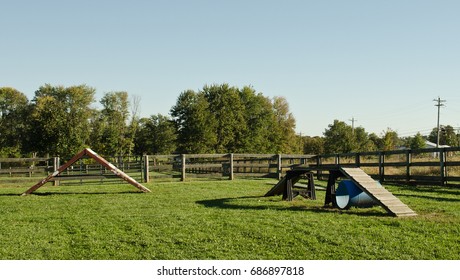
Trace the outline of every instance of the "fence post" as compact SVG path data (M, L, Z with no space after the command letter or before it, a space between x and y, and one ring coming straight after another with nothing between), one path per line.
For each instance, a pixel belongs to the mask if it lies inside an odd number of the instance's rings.
M229 174L229 180L234 180L234 170L233 172L234 164L233 160L234 156L233 153L230 153L229 156L229 169L230 167Z
M412 151L410 150L406 150L406 179L407 183L409 183L411 178L411 169L412 155Z
M356 167L360 167L360 154L359 152L355 154L355 163Z
M317 180L321 180L322 178L322 172L323 171L319 170L319 168L322 164L321 155L317 155L316 160L316 164L318 168L317 173Z
M443 148L441 149L439 149L440 167L440 175L441 185L445 185L445 149Z
M281 154L277 154L277 172L278 180L280 180L282 176L282 158Z
M380 180L379 180L382 184L384 181L385 172L384 168L385 160L385 156L383 152L379 152L379 176Z
M53 160L53 172L55 172L59 169L60 163L60 158L58 157L54 157ZM58 180L54 180L53 182L53 186L59 186L59 182Z
M148 155L144 155L143 160L144 158L143 170L144 168L144 182L147 183L150 181L149 168L149 157Z
M185 181L185 180L186 174L185 176L186 170L186 156L185 154L181 154L181 181Z

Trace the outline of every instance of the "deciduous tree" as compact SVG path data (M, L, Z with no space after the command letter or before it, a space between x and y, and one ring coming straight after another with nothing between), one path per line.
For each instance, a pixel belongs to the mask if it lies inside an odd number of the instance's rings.
M140 121L140 127L135 142L135 152L138 154L173 154L176 150L176 132L174 124L170 118L160 114L153 115L149 118L142 118Z
M38 89L32 102L32 106L30 118L31 124L30 136L33 141L31 148L35 151L52 155L58 155L62 157L70 157L85 147L88 143L90 132L89 120L91 116L92 111L90 106L94 100L95 89L84 85L67 87L61 86L53 86L46 84Z
M182 93L171 110L171 115L177 129L178 151L182 153L224 153L233 152L276 153L280 152L287 153L301 151L301 145L291 146L299 142L295 134L295 119L289 110L289 106L286 99L281 97L274 98L273 102L260 93L256 94L255 90L251 87L244 87L240 89L225 84L206 86L199 92L189 90Z
M5 157L14 157L24 155L24 147L28 142L28 122L27 118L29 107L29 102L27 98L24 94L13 88L9 87L2 87L0 90L0 156Z
M247 128L244 114L245 110L239 91L236 87L231 87L227 84L206 86L201 90L208 104L208 109L215 125L214 127L214 133L216 137L216 142L213 151L217 153L237 152L241 152L245 149L243 140L247 130Z
M183 153L210 153L215 152L214 148L217 144L217 136L215 133L215 129L217 125L210 111L208 103L203 93L197 93L192 90L188 90L181 93L177 100L176 104L171 109L171 115L177 131L177 140L178 152Z
M319 136L314 137L304 136L303 138L302 136L303 142L303 153L306 154L319 155L324 154L324 145L325 139L322 137L317 137Z
M275 116L275 122L272 128L272 137L277 148L276 153L293 153L300 152L296 149L300 146L297 145L295 130L296 122L294 117L290 111L288 101L283 97L273 97L273 109Z
M325 139L324 144L324 148L326 153L345 153L352 152L355 148L355 143L351 126L347 125L344 121L334 120L333 124L330 124L323 134Z
M129 133L128 124L129 116L129 106L128 93L124 91L118 92L110 92L105 94L100 101L103 107L99 115L99 119L97 121L100 131L98 133L100 137L99 139L100 149L99 153L107 155L128 155L133 147Z
M382 135L381 140L382 138L380 150L386 151L395 150L398 146L400 141L398 136L397 132L396 132L389 128L387 128L387 130L382 133Z
M242 143L244 152L251 153L276 153L279 149L274 142L273 129L276 119L276 118L270 98L266 97L261 93L257 93L252 87L247 86L240 89L240 99L244 106L244 117L246 125L245 133L242 138Z
M453 127L449 125L444 125L440 126L440 145L457 146L459 145L458 137ZM435 143L437 142L437 137L438 131L437 133L437 128L433 128L428 138L430 142Z
M426 140L425 139L421 134L419 131L414 137L412 137L409 144L411 149L420 149L425 148L426 144Z

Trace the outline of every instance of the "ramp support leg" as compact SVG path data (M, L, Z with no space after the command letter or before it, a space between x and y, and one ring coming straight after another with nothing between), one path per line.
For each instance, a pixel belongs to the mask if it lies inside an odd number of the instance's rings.
M286 187L284 188L282 200L283 198L283 200L292 201L294 196L293 193L293 188L292 190L293 184L293 178L288 178L286 182Z
M308 185L308 189L310 197L312 200L316 200L316 192L314 182L314 177L313 173L307 173Z
M336 207L335 194L335 183L338 178L342 176L343 176L342 172L333 170L330 170L329 173L328 181L326 191L325 201L324 206L328 206L331 202L333 207Z

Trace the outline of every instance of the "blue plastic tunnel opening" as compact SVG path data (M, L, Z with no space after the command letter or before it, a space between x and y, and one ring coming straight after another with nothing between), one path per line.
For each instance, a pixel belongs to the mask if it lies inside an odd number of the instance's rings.
M343 180L338 184L338 188L336 190L336 204L339 209L348 209L353 206L362 208L369 207L376 205L376 203L370 196L365 193L351 180Z

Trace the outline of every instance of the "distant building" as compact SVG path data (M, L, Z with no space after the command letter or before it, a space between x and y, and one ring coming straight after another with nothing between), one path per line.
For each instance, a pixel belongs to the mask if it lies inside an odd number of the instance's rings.
M436 148L436 143L432 143L432 142L426 140L425 143L425 148ZM447 148L451 146L445 145L439 145L439 148Z
M425 148L436 148L436 143L433 143L429 141L425 141ZM433 152L432 156L435 158L438 158L439 157L439 153L437 152ZM439 148L447 148L451 146L445 145L439 145Z

